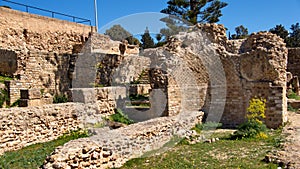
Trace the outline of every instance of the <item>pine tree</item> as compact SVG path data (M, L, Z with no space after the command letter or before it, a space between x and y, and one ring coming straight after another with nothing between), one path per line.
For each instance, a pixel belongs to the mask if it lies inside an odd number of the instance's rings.
M283 39L286 40L289 34L288 32L283 25L279 24L281 25L277 25L273 28L268 31L270 32L277 35Z
M164 13L177 16L194 24L201 22L215 23L218 22L220 17L222 16L221 9L227 6L227 3L223 2L219 0L171 0L167 1L168 7L160 11ZM202 8L207 7L204 9Z
M297 24L292 24L290 29L293 31L290 33L288 39L287 37L287 42L286 42L288 47L300 47L300 27L299 23L295 23Z
M142 48L145 49L150 48L154 48L155 46L153 38L151 37L147 26L146 29L143 35L142 36L141 43L142 41Z

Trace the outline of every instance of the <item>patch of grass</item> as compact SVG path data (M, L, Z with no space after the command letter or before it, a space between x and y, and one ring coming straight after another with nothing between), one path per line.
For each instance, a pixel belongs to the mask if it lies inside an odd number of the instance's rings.
M196 126L191 129L194 130L199 133L201 133L202 130L211 130L218 129L222 127L222 123L212 122L207 122L203 123L196 124Z
M5 81L13 80L13 78L11 77L0 75L0 83L4 84Z
M108 120L121 123L129 125L129 124L133 124L134 122L133 120L129 119L127 115L123 113L121 109L115 109L115 114L110 115L108 118Z
M291 90L289 90L287 96L290 100L291 99L300 100L300 96L296 94L296 93Z
M0 168L3 169L31 169L40 167L43 163L47 156L48 155L52 152L53 152L55 148L62 145L71 140L77 139L79 138L88 137L88 135L87 131L77 130L79 131L73 131L64 135L60 137L56 140L44 143L40 143L32 145L29 146L19 150L10 152L6 152L3 156L0 156Z
M60 94L62 95L55 95L53 98L53 103L56 104L60 103L64 103L68 102L68 99L66 95Z
M280 136L280 132L276 131L272 131L267 139L252 139L234 140L224 139L228 138L229 134L220 140L214 143L198 143L193 145L179 144L173 148L168 151L163 153L158 156L154 156L143 158L139 158L130 160L120 169L149 169L147 168L156 169L183 169L181 168L190 169L199 168L203 169L220 168L236 168L251 169L255 168L266 169L277 169L278 166L275 164L267 164L262 161L267 153L272 150L277 149L278 139Z
M147 96L138 94L136 95L130 95L129 97L131 101L142 100L149 100L149 96Z

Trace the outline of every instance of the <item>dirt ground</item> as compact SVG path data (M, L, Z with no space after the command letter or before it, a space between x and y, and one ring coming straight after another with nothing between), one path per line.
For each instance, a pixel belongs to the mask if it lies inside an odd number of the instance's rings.
M286 136L285 141L283 145L283 150L278 152L277 154L280 160L284 162L286 164L290 164L289 168L300 169L300 112L288 112L288 120L289 120L288 124L284 127L283 132L284 135Z

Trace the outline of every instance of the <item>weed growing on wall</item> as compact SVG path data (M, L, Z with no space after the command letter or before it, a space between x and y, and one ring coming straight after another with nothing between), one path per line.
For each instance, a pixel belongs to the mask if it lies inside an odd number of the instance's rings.
M267 129L266 125L262 122L265 118L265 113L266 107L265 102L266 104L266 100L264 99L252 98L249 103L249 107L247 108L247 112L246 117L247 121L239 126L237 131L233 133L234 134L230 137L233 139L254 138L264 139L268 137L266 133Z

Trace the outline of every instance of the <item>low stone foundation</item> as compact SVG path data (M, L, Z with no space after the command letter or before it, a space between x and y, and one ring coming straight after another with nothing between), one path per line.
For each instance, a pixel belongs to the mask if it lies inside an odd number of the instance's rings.
M62 168L66 169L77 168L98 168L96 169L106 168L121 167L128 159L136 158L147 152L158 149L162 150L163 145L175 136L182 136L191 128L202 120L203 112L189 112L187 113L183 113L176 116L158 118L143 122L130 125L126 127L113 130L94 129L95 135L89 138L85 138L71 141L62 146L57 148L50 156L48 156L42 168L47 169L57 169Z
M7 151L17 150L21 148L32 144L50 141L56 139L69 131L78 129L83 128L86 124L83 122L88 122L88 119L93 119L93 122L97 122L102 121L103 114L99 111L97 111L97 105L86 104L76 103L67 103L63 104L46 105L38 107L19 108L1 109L0 116L0 155Z

